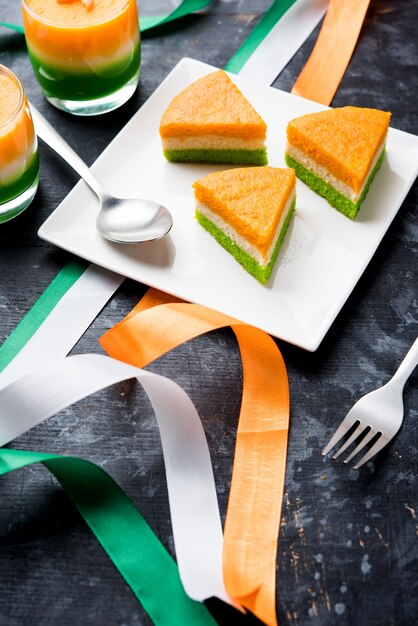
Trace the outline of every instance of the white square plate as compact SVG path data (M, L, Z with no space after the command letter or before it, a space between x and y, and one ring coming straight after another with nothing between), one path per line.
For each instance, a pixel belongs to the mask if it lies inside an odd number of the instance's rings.
M387 144L387 153L357 217L353 222L333 208L301 182L297 181L297 208L268 285L263 287L237 263L194 219L193 182L208 173L228 166L219 166L169 163L163 158L158 129L161 116L173 97L194 81L217 68L189 59L183 59L98 158L92 169L114 194L129 197L149 197L158 200L172 212L175 221L171 233L160 242L125 246L106 241L95 231L97 201L84 182L78 183L39 230L40 237L90 261L121 274L189 301L207 306L260 328L273 335L310 351L316 350L374 253L418 174L418 137L390 128ZM231 75L233 80L267 123L269 165L284 167L286 127L289 120L303 114L324 109L322 105Z

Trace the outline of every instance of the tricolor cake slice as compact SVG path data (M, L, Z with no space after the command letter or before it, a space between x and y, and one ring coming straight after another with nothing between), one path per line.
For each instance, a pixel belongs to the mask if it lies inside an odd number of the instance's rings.
M317 193L326 198L329 203L351 219L355 217L374 177L381 164L383 158L387 133L391 114L380 110L348 106L309 114L292 120L287 126L287 141L286 163L294 169L298 177Z
M175 97L171 102L161 118L160 133L165 157L170 161L265 165L267 161L265 142L266 138L266 124L248 101L224 71L218 70L196 81Z
M268 281L295 207L296 176L292 169L281 169L270 167L250 167L217 172L208 175L194 183L196 203L196 217L199 222L243 267L263 284Z

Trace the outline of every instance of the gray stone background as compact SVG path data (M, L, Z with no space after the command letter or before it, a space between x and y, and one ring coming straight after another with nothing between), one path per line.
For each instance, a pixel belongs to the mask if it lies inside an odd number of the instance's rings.
M384 452L360 472L322 458L319 451L357 398L388 380L417 335L417 186L413 187L364 274L317 352L312 354L278 341L288 368L291 398L291 423L285 492L277 563L279 623L286 626L412 626L418 613L416 446L417 374L412 376L404 392L406 420L400 433ZM54 625L148 626L151 622L58 485L44 468L38 466L3 477L0 482L0 624L10 626ZM159 433L148 401L138 386L129 381L78 403L14 442L16 448L71 454L91 459L107 470L130 496L172 555L173 546ZM71 118L47 105L35 83L21 35L0 31L0 61L21 75L31 99L90 164L184 55L223 67L271 3L267 0L215 1L207 10L143 38L141 87L121 110L93 120ZM392 126L417 134L417 39L418 3L414 0L374 0L371 4L355 53L332 105L373 106L392 111ZM190 342L149 367L178 381L191 396L202 418L212 456L222 516L226 509L242 383L240 359L233 334L226 329ZM78 180L75 174L45 146L41 146L42 180L36 200L25 214L0 228L0 341L4 340L70 257L37 238L37 229ZM73 352L100 352L97 338L129 311L146 289L127 280L78 344ZM317 28L274 83L288 92L307 59L319 30ZM21 21L19 1L0 0L0 20ZM143 14L156 14L170 4L143 0Z

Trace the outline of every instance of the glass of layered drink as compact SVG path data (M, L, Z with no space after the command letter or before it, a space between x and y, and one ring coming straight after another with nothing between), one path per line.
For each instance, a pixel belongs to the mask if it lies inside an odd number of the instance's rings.
M104 113L119 107L131 97L138 85L140 64L140 36L136 0L22 0L24 27L29 56L38 82L50 103L63 110L78 115L92 115Z
M39 162L36 136L28 103L23 85L16 75L4 66L0 64L0 224L18 215L30 204L34 197L37 189L39 177Z

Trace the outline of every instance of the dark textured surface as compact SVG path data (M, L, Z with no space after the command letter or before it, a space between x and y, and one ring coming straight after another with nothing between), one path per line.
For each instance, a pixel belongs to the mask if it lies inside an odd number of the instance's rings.
M313 355L279 341L288 368L292 406L286 484L278 558L278 608L280 624L304 626L412 626L418 613L417 502L416 420L417 410L416 372L404 390L406 420L398 436L376 460L359 472L322 458L319 451L358 396L386 382L417 335L417 186L408 196L378 250L318 351ZM60 625L148 626L150 621L57 484L43 468L34 467L3 478L0 483L0 626L53 626ZM69 409L14 442L14 447L84 456L102 465L125 489L171 553L173 548L161 451L156 423L144 394L131 382L95 395ZM93 120L72 119L47 105L36 86L21 36L0 31L0 60L22 76L30 97L89 164L93 162L122 126L154 90L181 57L190 56L223 67L269 4L269 0L215 1L209 10L144 39L141 84L133 99L119 111ZM356 104L384 108L393 111L393 127L418 133L417 86L418 54L416 32L418 5L415 0L374 0L370 9L356 50L333 105ZM200 412L211 449L222 515L226 507L242 381L239 355L232 333L223 330L185 345L149 368L173 378L187 390ZM22 216L0 228L0 341L4 340L69 257L38 239L35 231L77 181L76 175L42 144L42 184L33 206ZM145 289L142 285L126 282L75 348L76 352L99 351L97 338L131 309ZM289 91L309 53L318 28L276 80L275 86ZM0 0L0 20L19 21L19 1ZM144 1L147 14L157 12L155 6L169 5Z

